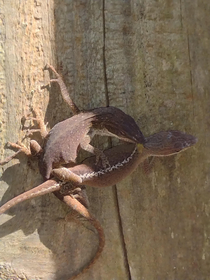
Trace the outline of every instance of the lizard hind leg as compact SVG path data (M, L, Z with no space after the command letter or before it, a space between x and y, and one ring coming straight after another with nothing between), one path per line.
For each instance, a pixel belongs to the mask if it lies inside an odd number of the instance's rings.
M35 120L37 123L39 128L37 129L28 129L27 132L27 136L28 136L34 133L35 132L40 132L42 138L45 138L47 136L48 132L46 126L47 126L47 122L45 125L44 119L41 113L40 112L42 111L35 109L33 109L34 115L35 113L35 118L28 115L24 116L25 120L29 119L30 120Z
M61 185L62 185L60 190L54 193L58 199L59 198L62 202L65 195L69 195L74 198L78 200L84 207L88 209L90 204L88 198L86 191L86 187L84 185L80 185L78 186L71 182L62 182Z

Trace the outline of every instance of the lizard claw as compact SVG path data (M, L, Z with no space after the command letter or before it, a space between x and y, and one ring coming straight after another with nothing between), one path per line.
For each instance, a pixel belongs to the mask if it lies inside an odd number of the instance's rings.
M23 143L19 142L16 143L8 142L8 145L13 148L18 149L18 152L22 152L26 154L28 156L32 155L31 154L30 150L26 147ZM13 156L12 157L13 159Z
M14 158L21 152L25 153L28 156L32 155L31 154L30 150L23 144L19 142L17 143L8 142L7 144L8 146L19 150L11 156L10 156L6 158L2 161L0 161L0 166L4 165L10 161Z

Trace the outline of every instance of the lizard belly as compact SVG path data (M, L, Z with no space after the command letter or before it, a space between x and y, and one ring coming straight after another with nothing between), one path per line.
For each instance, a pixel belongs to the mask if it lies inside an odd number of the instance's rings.
M80 176L82 183L89 186L96 187L104 187L113 185L117 183L123 179L129 174L135 170L139 163L139 155L136 146L131 144L123 145L125 148L123 155L122 156L122 151L120 147L121 145L118 146L105 151L105 154L109 160L111 166L104 168L101 166L96 166L95 164L94 157L90 158L86 160L81 164L70 169L74 173Z

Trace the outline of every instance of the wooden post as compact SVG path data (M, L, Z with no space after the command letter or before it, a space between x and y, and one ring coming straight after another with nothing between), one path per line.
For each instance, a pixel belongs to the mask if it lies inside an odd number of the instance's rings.
M157 1L69 1L65 0L59 1L24 1L0 0L2 33L0 58L1 72L0 87L0 154L2 159L14 152L4 147L7 141L23 141L28 146L29 140L24 138L25 133L22 126L21 117L35 108L40 108L50 129L55 123L71 116L68 106L63 102L58 88L55 84L48 90L41 87L49 82L49 72L43 70L46 63L51 63L61 71L72 98L79 108L87 109L108 105L115 106L134 117L145 136L162 130L173 129L182 130L197 136L199 141L196 146L178 155L158 160L149 176L144 173L140 165L135 173L116 186L103 189L88 188L91 212L100 220L105 230L106 244L101 257L91 269L78 279L94 280L129 279L207 279L210 273L209 264L210 259L208 238L210 234L209 221L210 210L209 175L210 134L209 125L210 100L209 89L210 53L210 4L209 0ZM0 216L0 278L7 279L14 275L28 279L41 278L45 280L58 279L64 280L80 270L92 257L97 247L97 236L87 222L73 222L68 223L62 220L70 210L52 195L45 196L27 201L11 209L7 214ZM41 181L36 161L28 163L24 154L19 157L1 168L0 194L3 203L28 189L38 185ZM33 121L26 121L26 126L34 125ZM104 139L104 147L108 146Z

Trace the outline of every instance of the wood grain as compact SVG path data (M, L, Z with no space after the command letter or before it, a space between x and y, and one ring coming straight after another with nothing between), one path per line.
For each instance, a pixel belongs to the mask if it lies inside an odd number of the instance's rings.
M115 106L134 117L146 137L161 130L178 129L196 135L199 140L195 147L177 156L165 158L156 162L150 175L145 175L140 166L135 173L116 186L103 189L87 188L92 212L102 224L105 230L106 244L101 257L92 269L78 279L92 280L129 279L184 279L209 279L210 272L209 235L210 196L209 192L210 116L209 74L210 68L210 39L209 35L210 21L210 4L209 0L157 1L82 1L52 0L42 1L8 1L0 1L2 8L0 25L2 30L0 60L1 71L0 88L0 153L2 159L14 152L4 147L7 141L23 140L25 133L22 129L21 117L33 108L40 107L50 127L71 115L67 105L63 102L57 85L51 86L49 90L40 88L49 82L49 73L43 70L46 63L51 63L58 69L61 64L62 74L73 99L79 108L87 109L108 105ZM11 265L11 273L24 274L26 279L66 280L83 266L97 250L97 236L87 222L73 219L71 224L61 219L70 210L52 195L47 195L21 204L0 217L0 265L0 275L3 280ZM4 202L22 192L38 185L41 181L36 162L27 163L27 159L23 155L1 168L0 194ZM108 139L103 139L98 145L108 146ZM34 122L27 121L26 125L31 126ZM26 138L23 143L29 144Z

